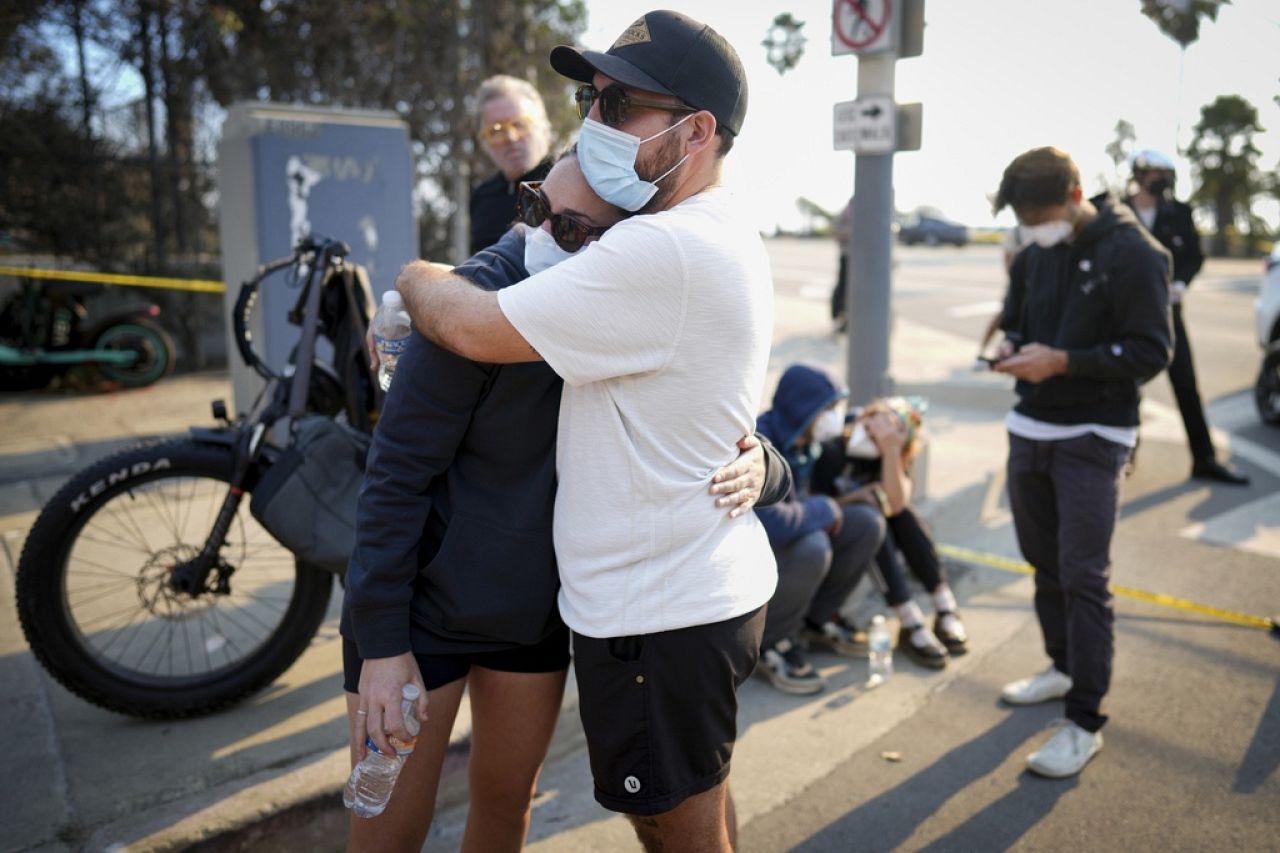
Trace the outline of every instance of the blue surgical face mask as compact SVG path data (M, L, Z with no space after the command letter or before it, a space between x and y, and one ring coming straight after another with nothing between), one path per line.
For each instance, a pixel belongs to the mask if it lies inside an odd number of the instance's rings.
M566 251L557 245L551 235L544 229L540 227L527 230L525 235L524 264L529 275L533 275L551 267L575 254Z
M640 178L634 169L640 145L657 138L674 129L692 116L687 117L645 140L590 118L584 120L577 144L578 160L583 173L594 192L605 201L625 210L633 212L642 209L658 191L657 182L669 175L687 159L687 153L670 169L650 182Z

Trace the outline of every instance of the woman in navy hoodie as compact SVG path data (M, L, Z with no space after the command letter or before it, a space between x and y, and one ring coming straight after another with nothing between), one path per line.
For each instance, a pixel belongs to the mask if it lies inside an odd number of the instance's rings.
M788 367L780 379L770 409L757 419L757 432L770 440L786 457L793 477L793 488L779 504L756 509L778 562L779 584L768 606L759 673L779 690L797 695L820 692L826 683L803 656L799 645L820 646L845 656L866 655L866 637L838 612L869 565L885 537L885 520L879 511L863 504L840 505L834 498L810 492L811 473L822 451L822 442L841 435L847 392L830 372L819 366L798 364Z

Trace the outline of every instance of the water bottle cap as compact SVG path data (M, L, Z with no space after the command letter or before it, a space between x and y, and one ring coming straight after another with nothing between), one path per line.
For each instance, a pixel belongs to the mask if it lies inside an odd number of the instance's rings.
M415 684L411 683L407 683L402 686L402 699L411 701L415 701L420 697L421 693L420 688Z
M881 614L876 614L872 620L872 625L880 625L884 624L885 620L884 616Z
M403 307L403 301L399 292L394 289L390 289L382 294L382 305L394 308L399 308Z

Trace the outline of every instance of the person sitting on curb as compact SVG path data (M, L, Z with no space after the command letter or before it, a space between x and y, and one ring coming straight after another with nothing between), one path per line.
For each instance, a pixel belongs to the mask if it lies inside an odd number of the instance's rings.
M768 438L787 458L793 478L792 492L779 504L755 509L766 532L778 566L778 584L767 611L758 673L783 693L810 694L822 691L826 682L801 653L800 641L849 657L867 654L866 635L847 622L838 612L868 567L885 536L885 521L878 509L857 502L842 506L830 496L810 493L809 480L824 441L838 436L843 425L846 390L829 372L820 367L799 364L788 367L779 381L770 409L757 418L757 432Z
M967 653L967 632L957 612L957 603L929 532L910 504L912 492L911 465L923 448L921 406L901 398L873 401L845 426L843 435L826 443L813 477L813 490L834 496L842 503L859 502L881 511L888 523L884 541L876 555L877 580L889 606L895 611L901 625L897 647L919 665L933 669L945 668L949 656ZM908 583L908 568L930 595L937 615L930 631L920 606L914 601Z

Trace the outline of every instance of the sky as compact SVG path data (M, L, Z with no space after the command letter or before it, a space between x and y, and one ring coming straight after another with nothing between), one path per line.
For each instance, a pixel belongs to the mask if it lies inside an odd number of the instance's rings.
M1087 192L1101 187L1101 177L1120 180L1105 149L1120 118L1135 125L1138 148L1156 148L1176 158L1181 198L1191 190L1189 165L1177 153L1189 143L1201 108L1221 95L1240 95L1253 104L1266 131L1255 137L1262 169L1274 170L1280 160L1280 81L1280 4L1272 0L1237 0L1221 9L1217 22L1202 23L1200 37L1185 53L1140 12L1140 0L983 0L927 0L923 55L896 63L896 100L923 103L922 149L894 155L895 200L900 211L927 204L970 226L1010 225L1009 213L993 219L988 199L1010 159L1028 148L1052 144L1070 153L1080 167ZM712 26L737 48L749 76L749 108L743 130L726 162L725 182L747 200L762 231L800 226L795 200L802 195L829 210L840 210L853 191L855 155L832 148L832 104L856 97L857 57L831 55L831 0L686 0L669 6ZM587 0L589 20L581 45L602 52L634 19L658 6L651 0ZM762 42L775 15L785 11L805 22L806 51L797 68L781 76L766 61ZM1270 202L1256 208L1275 228L1280 211Z

